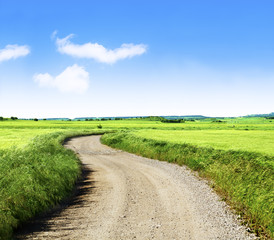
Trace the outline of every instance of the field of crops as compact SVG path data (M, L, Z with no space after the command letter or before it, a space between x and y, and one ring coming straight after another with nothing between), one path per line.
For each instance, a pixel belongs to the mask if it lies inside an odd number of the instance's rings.
M0 122L0 239L11 236L13 229L31 217L52 206L69 194L80 173L80 166L75 156L68 150L62 148L61 143L66 137L114 131L119 132L104 136L104 142L109 145L149 157L187 165L194 170L198 171L203 176L208 177L215 181L215 187L224 197L250 224L251 228L264 235L274 231L272 219L273 215L273 200L274 196L272 184L273 177L274 135L274 120L262 118L242 118L208 119L188 121L181 123L164 123L154 118L140 119L93 121L5 120ZM46 187L45 182L50 182L54 187L50 188Z

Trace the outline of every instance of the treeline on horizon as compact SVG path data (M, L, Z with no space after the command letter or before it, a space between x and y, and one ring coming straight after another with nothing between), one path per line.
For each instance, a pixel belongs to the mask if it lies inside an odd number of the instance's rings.
M69 119L71 118L21 118L15 117L5 118L0 116L0 121L9 120L32 120L36 121L41 120L47 121L46 120L52 121L54 120L69 121L99 121L118 120L147 120L154 121L173 122L180 122L180 120L188 120L203 119L212 118L198 115L194 115L192 116L144 116L124 117L88 117Z
M201 115L186 115L184 116L143 116L121 117L84 117L71 119L69 118L20 118L12 116L9 118L5 118L1 116L0 117L0 121L9 120L30 120L35 121L44 120L42 121L50 120L71 121L99 121L118 120L138 120L138 119L154 121L160 121L166 123L182 123L186 121L190 121L201 120L210 119L215 122L223 122L218 119L226 119L228 118L233 119L238 117L209 117ZM259 117L269 119L274 119L274 112L267 114L254 114L250 115L242 116L244 118L248 118Z

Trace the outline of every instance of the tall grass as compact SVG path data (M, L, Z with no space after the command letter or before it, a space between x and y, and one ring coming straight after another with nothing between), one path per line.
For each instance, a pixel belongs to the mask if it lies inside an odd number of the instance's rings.
M105 135L101 139L104 144L150 158L162 160L176 163L180 165L184 164L196 171L202 176L208 178L212 181L212 185L230 204L243 218L255 232L262 237L273 236L274 228L273 222L274 216L274 203L273 205L274 193L273 187L274 179L274 170L273 157L264 155L259 153L254 153L243 151L232 151L218 150L211 148L199 147L188 144L178 144L169 142L143 138L127 132L119 132Z
M79 161L74 153L70 150L63 148L62 143L65 138L77 135L94 134L102 133L102 131L85 131L79 132L57 132L39 136L35 138L24 148L16 148L16 147L0 150L0 239L9 239L12 235L13 230L25 221L36 215L48 209L56 204L69 195L74 186L77 179L80 175L81 171Z

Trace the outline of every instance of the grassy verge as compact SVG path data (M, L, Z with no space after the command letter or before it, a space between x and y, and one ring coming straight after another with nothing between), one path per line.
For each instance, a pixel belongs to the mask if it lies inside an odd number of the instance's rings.
M75 183L81 172L79 161L76 156L71 150L66 149L61 145L66 138L81 135L100 134L104 131L94 131L61 132L57 132L39 136L35 138L27 145L23 148L16 148L16 147L0 150L0 239L9 239L12 235L13 230L22 223L39 213L45 211L56 204L69 195Z
M274 192L273 188L274 176L273 157L264 155L259 153L253 153L245 151L234 151L218 150L211 148L199 147L188 144L178 144L169 142L143 138L127 132L116 132L118 133L107 134L102 137L102 142L107 145L150 158L162 160L176 163L180 165L184 164L196 171L202 176L212 180L212 185L223 197L243 218L255 232L263 238L273 237L274 227L273 223L274 215L274 205L273 201L274 197Z
M145 138L182 144L183 143L187 143L192 145L196 145L208 148L213 147L214 149L229 150L241 151L256 152L266 155L274 156L274 130L252 130L248 131L244 130L219 130L217 129L193 131L194 130L164 130L156 129L154 130L148 129L144 130L133 131L135 135L140 137Z

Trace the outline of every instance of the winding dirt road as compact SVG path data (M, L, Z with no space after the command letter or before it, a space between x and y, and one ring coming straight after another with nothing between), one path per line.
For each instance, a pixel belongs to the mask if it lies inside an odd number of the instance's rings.
M42 227L27 234L22 234L18 239L86 239L93 240L138 239L188 239L253 239L254 237L248 233L244 227L239 225L234 215L230 213L228 208L211 189L206 183L184 167L148 159L107 147L100 143L100 135L75 138L66 143L66 147L74 150L79 156L85 167L85 178L80 187L80 194L66 207L49 218L43 220Z

